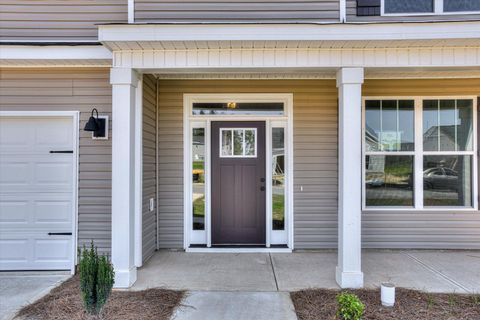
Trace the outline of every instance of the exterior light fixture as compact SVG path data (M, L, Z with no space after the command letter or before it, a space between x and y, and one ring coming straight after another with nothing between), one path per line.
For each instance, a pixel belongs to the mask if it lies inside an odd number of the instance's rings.
M236 109L237 106L235 102L230 102L228 103L227 104L227 108L230 109Z
M108 139L107 133L108 131L108 117L106 116L99 116L98 114L98 110L95 108L93 108L89 119L84 128L85 131L89 131L92 132L92 138L95 139ZM96 117L94 117L94 113L96 113Z

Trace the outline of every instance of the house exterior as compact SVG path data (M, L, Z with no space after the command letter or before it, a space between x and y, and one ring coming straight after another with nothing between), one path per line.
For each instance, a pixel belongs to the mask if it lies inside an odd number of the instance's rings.
M362 287L361 248L480 249L480 215L478 210L477 107L480 90L480 0L420 0L210 1L126 0L34 1L18 0L0 3L0 270L75 270L77 248L94 241L101 252L111 255L116 272L115 286L128 287L135 283L137 270L160 248L179 249L191 252L287 252L312 249L338 249L337 281L341 287ZM107 125L105 136L83 130L96 109Z

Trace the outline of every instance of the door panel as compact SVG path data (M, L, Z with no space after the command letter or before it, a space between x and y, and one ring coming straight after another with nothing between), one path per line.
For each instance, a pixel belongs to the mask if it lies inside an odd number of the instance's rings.
M211 123L212 136L211 140L212 152L212 193L211 197L212 205L212 245L264 245L266 237L265 232L266 221L265 176L266 163L265 154L265 122L220 122L216 121ZM223 134L224 137L232 137L233 141L231 156L220 156L221 129L237 129L233 135ZM252 132L256 133L256 155L254 155L252 144ZM238 134L242 130L246 131L244 140L238 138ZM243 143L244 153L240 152L236 143Z

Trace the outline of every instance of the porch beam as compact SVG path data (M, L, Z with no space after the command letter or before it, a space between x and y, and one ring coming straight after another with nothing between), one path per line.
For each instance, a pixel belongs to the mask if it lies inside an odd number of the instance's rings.
M115 288L128 288L136 281L137 273L135 262L135 163L135 116L136 88L138 84L138 74L130 68L111 68L110 80L112 87L112 204L112 260L115 272Z
M362 160L361 121L362 117L361 110L361 89L364 78L364 68L340 68L337 73L337 81L339 104L339 131L338 202L338 262L336 270L336 280L341 288L358 288L363 287L364 279L361 269L361 184Z

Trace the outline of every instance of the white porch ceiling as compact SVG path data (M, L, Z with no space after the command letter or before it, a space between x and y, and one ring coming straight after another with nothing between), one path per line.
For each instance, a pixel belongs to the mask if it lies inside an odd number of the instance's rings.
M193 50L216 49L330 49L355 48L359 49L378 48L449 47L475 47L480 46L480 22L442 22L438 23L394 23L372 24L268 24L199 24L195 25L183 24L135 24L99 25L99 40L107 46L111 51L126 50Z

